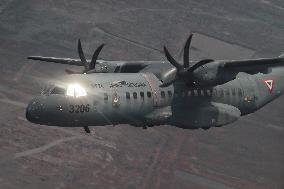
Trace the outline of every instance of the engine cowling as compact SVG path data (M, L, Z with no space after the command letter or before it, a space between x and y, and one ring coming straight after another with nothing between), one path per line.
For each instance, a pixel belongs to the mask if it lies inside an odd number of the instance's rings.
M241 113L239 109L233 106L225 104L212 102L211 103L201 104L197 107L193 109L190 107L177 107L173 109L173 124L177 126L186 129L188 129L205 128L222 126L231 123L235 121L240 117Z
M200 66L195 69L191 74L189 79L196 83L196 85L203 87L207 87L219 85L223 84L235 79L237 74L236 72L226 70L223 65L224 65L224 62L215 62L215 61Z
M183 65L176 61L164 45L164 52L166 57L169 62L174 68L174 70L170 70L162 75L162 83L161 87L165 87L170 85L174 83L175 81L179 80L183 80L190 87L208 87L223 84L236 78L237 73L232 71L226 70L225 71L224 62L220 61L215 61L211 59L204 59L196 62L193 66L189 60L189 50L193 34L191 34L187 40L184 48Z

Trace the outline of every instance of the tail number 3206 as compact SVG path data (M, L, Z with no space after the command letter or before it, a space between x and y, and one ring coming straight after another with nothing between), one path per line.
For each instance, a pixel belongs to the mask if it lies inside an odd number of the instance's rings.
M69 108L69 112L72 113L80 113L89 112L90 110L90 105L88 104L84 105L86 104L83 104L79 105L70 105Z

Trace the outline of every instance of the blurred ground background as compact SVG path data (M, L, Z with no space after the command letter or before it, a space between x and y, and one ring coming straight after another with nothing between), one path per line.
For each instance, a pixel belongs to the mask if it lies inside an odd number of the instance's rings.
M85 51L90 57L96 47L101 43L107 44L99 57L108 60L165 60L162 50L162 45L167 45L172 53L180 58L182 46L190 32L195 32L191 54L193 61L201 58L238 59L277 56L284 52L284 2L280 0L214 0L159 0L155 1L123 0L119 1L111 0L64 0L60 1L50 0L0 0L0 7L0 188L7 189L22 188L69 188L127 188L131 189L162 188L229 189L234 188L284 188L284 115L283 96L256 113L242 118L234 124L219 128L212 128L206 131L200 130L185 130L168 126L153 127L146 130L125 125L92 128L93 134L85 134L82 128L62 128L33 125L25 120L25 107L31 98L38 94L44 81L62 75L68 66L48 63L27 61L26 57L30 55L38 55L77 58L76 45L77 39L81 38ZM71 69L82 69L75 67Z

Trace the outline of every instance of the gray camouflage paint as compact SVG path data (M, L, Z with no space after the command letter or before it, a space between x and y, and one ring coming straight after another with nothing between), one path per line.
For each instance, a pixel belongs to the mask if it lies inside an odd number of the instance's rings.
M161 81L157 75L159 66L157 66L156 72L154 68L150 74L146 68L143 73L108 73L80 74L68 75L59 80L53 85L65 88L67 84L76 82L82 86L87 90L87 96L75 98L67 96L63 94L56 94L42 95L32 100L27 108L26 115L28 120L34 123L55 126L75 127L113 125L126 123L136 126L148 126L170 124L179 127L189 129L202 128L206 129L210 127L226 125L235 121L242 115L250 114L254 112L281 95L284 88L284 67L273 68L270 73L266 74L259 73L253 75L240 72L235 79L222 85L214 87L201 89L186 87L184 83L178 81L168 87L160 88ZM77 112L70 113L70 106L75 105L89 105L89 112ZM273 89L270 91L264 80L273 79ZM128 91L130 95L130 100L125 96ZM144 98L140 97L140 92L144 92ZM133 93L137 93L137 99L134 99ZM160 96L163 90L165 93L165 97ZM147 92L151 92L151 97L147 97ZM107 100L105 97L106 92L108 96ZM114 68L108 71L114 72ZM172 95L168 94L170 90Z

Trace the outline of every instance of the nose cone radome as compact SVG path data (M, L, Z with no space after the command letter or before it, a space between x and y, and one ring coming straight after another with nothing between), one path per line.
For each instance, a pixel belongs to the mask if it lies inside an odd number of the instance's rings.
M26 119L31 122L34 123L40 123L40 122L43 117L42 112L43 114L43 111L44 105L41 99L37 98L34 99L29 103L27 108L26 109Z

